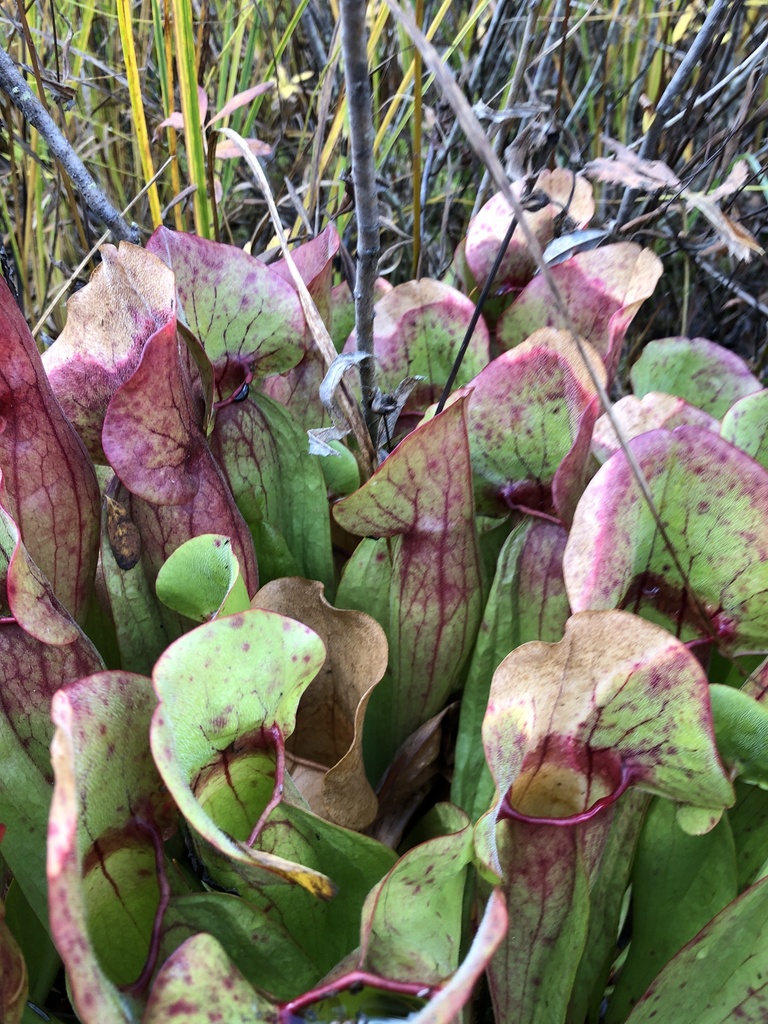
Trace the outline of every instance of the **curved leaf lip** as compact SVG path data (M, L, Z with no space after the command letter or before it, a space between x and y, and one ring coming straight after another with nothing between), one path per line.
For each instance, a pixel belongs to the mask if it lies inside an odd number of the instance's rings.
M620 768L620 777L616 786L608 795L599 798L584 811L563 817L553 817L529 815L516 809L512 804L511 799L512 786L507 792L502 799L497 815L497 820L509 819L532 825L543 825L565 827L570 827L582 824L595 818L616 802L639 777L635 769L622 761Z
M238 373L228 373L218 381L218 390L226 392L231 386L230 392L227 397L214 402L213 407L217 411L231 404L243 402L249 395L250 387L254 380L253 363L236 363L237 367L242 374L242 380L238 381Z
M3 482L3 473L0 468L0 553L4 554L3 532L14 545L6 566L5 580L0 574L0 611L7 610L10 614L6 616L0 614L0 624L16 624L28 635L48 646L64 646L74 643L81 635L77 625L55 595L49 582L31 558L22 540L18 524L7 510Z
M441 986L431 986L416 982L401 982L359 969L355 969L328 983L319 986L289 1001L279 1004L279 1024L296 1024L297 1019L304 1020L300 1015L306 1008L324 1000L338 995L345 991L355 994L364 986L369 986L379 990L411 996L426 1000L431 998L441 990Z
M561 521L555 514L555 510L552 494L552 484L537 478L520 481L509 482L502 487L499 492L500 497L510 511L518 512L551 522L557 525L562 525Z
M160 258L173 272L181 315L202 345L213 365L215 398L224 402L241 390L249 373L260 379L272 374L288 372L306 353L305 320L296 291L276 270L235 246L209 240L160 226L147 241L147 250Z

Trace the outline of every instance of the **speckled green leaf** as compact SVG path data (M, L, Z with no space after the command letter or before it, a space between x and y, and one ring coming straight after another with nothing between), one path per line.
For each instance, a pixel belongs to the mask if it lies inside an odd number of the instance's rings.
M764 649L768 636L768 471L713 432L696 427L678 427L673 431L655 430L635 438L629 444L646 478L670 540L721 645L726 651ZM686 640L710 633L683 590L681 578L660 536L625 455L620 451L604 464L588 486L578 506L565 554L564 569L569 599L574 610L624 608L658 621Z
M496 837L499 860L504 872L503 890L510 919L510 929L487 969L496 1023L503 1024L524 1021L528 1024L551 1024L564 1021L571 990L586 941L589 911L588 873L581 848L581 839L576 830L524 825L518 822L502 821L498 826Z
M710 686L710 695L718 749L723 760L744 781L768 788L768 708L747 693L729 686L715 684Z
M176 549L160 570L156 583L157 595L164 603L185 616L199 622L245 610L249 605L249 600L237 561L228 538L219 534L206 534L191 539Z
M176 641L158 661L152 674L160 703L155 713L150 734L152 750L161 775L190 826L219 853L257 881L293 880L316 894L330 896L334 888L322 874L275 854L264 854L247 841L272 797L276 781L274 762L276 751L294 729L296 710L300 697L326 659L324 645L308 627L271 612L252 610L206 623ZM222 808L233 831L232 813L241 808L236 837L216 820L217 806Z
M589 917L586 941L571 992L569 1012L574 1021L598 1021L616 952L616 943L620 930L623 906L629 884L635 848L649 798L646 794L630 789L616 804L608 833L604 840L601 857L590 878Z
M68 974L74 1004L84 1024L138 1019L133 1010L145 1000L151 975L157 967L158 941L163 911L170 894L169 870L162 844L176 828L177 813L166 792L152 760L147 741L150 718L156 703L149 679L121 672L107 672L82 679L60 690L53 699L52 714L57 730L51 749L56 781L48 834L48 870L51 929Z
M210 861L212 873L216 881L228 887L236 887L243 897L263 914L266 928L276 919L299 948L299 959L314 965L318 980L354 950L359 941L361 915L367 894L393 866L397 858L393 850L371 838L333 824L297 805L300 799L287 781L284 800L269 816L260 832L256 845L264 857L280 857L302 865L305 872L330 879L335 890L331 899L322 899L306 885L285 885L274 875L250 881L237 863L226 865L214 856Z
M362 536L395 538L388 629L391 681L384 680L379 688L387 693L390 756L412 731L442 709L451 693L461 682L465 663L472 648L481 613L482 594L465 415L465 399L459 400L438 416L424 423L404 440L363 487L334 506L334 516L344 529Z
M283 371L296 364L303 355L305 322L295 290L269 267L237 247L159 227L148 241L147 250L157 255L173 270L181 313L192 331L200 340L215 369L215 396L217 400L227 399L252 378Z
M452 1024L468 1001L476 984L505 935L508 925L508 916L503 895L497 888L491 894L469 951L456 972L416 1017L412 1018L411 1024Z
M142 1019L142 1024L211 1024L217 1020L229 1024L257 1024L262 1021L275 1024L277 1017L277 1007L255 991L233 964L219 942L212 935L200 934L186 941L161 968L154 983L151 995Z
M294 936L275 912L266 914L246 900L232 894L217 892L186 893L172 898L164 919L163 950L169 955L184 941L203 931L216 938L237 967L251 984L281 1000L291 999L312 987L322 975L322 971L304 947L307 935Z
M568 619L564 639L557 644L527 643L507 656L494 674L483 733L485 751L499 796L495 807L476 824L475 837L480 861L501 880L514 926L490 967L491 987L499 1020L563 1021L588 934L590 887L597 886L616 813L616 801L628 784L704 807L728 806L733 792L715 750L705 675L689 650L659 627L626 613L585 612Z
M418 383L408 400L407 409L423 409L437 400L447 380L475 309L471 300L450 286L434 280L425 278L398 285L376 302L374 325L374 347L379 371L378 384L384 391L393 392L403 378L416 375L425 377L423 382ZM489 357L489 333L482 316L476 326L456 380L457 387L467 383L487 364ZM355 338L351 335L343 351L354 352Z
M334 577L326 487L319 459L308 454L306 435L287 409L265 395L256 394L219 410L210 444L229 484L238 507L255 538L261 585L285 575L300 575L323 582L332 595ZM294 571L287 574L284 562L275 557L274 546L263 543L262 524L281 538L296 563Z
M656 798L651 804L639 839L632 872L633 899L632 936L629 953L612 994L606 1019L607 1024L620 1024L663 966L737 895L736 867L734 842L726 818L705 835L688 836L677 824L674 803Z
M565 331L539 330L513 351L501 355L478 374L468 390L468 428L472 466L478 510L487 514L503 514L510 508L534 509L549 514L553 512L553 482L563 460L576 444L582 418L590 408L592 412L587 428L589 436L597 413L595 388L574 342ZM605 383L604 367L596 354L588 348L594 372ZM582 465L589 458L588 443L582 452ZM569 503L566 495L561 495L561 500Z
M722 436L755 458L764 468L768 469L768 388L743 397L733 404L723 418L721 432Z
M761 389L760 381L751 373L746 363L732 352L704 338L673 337L649 342L632 368L631 379L634 392L639 398L651 391L659 391L678 396L720 420L734 403L745 396Z
M452 799L466 810L474 820L488 809L493 797L494 784L487 767L481 739L481 730L493 674L503 659L510 651L531 640L554 642L561 639L569 612L562 571L562 560L567 534L563 528L547 522L528 518L509 535L500 553L495 576L478 635L462 700L460 721L456 747Z
M629 394L614 404L612 410L613 417L620 426L625 440L631 439L649 431L661 428L671 430L678 426L692 425L719 432L720 426L716 419L683 399L659 392L650 392L641 398ZM592 452L601 464L622 447L607 414L602 414L595 424L592 440Z
M629 242L622 242L577 254L550 269L576 330L592 345L605 363L610 379L614 376L626 331L640 306L653 292L663 270L660 259L651 251ZM552 301L545 277L537 275L500 319L497 329L498 342L503 350L516 346L537 329L544 327L564 328L563 318ZM661 386L656 386L655 390L667 390Z
M445 803L434 808L432 816L438 819L441 834L410 848L366 899L361 930L361 965L372 972L401 981L414 981L435 985L458 968L463 898L467 866L472 856L472 831L468 817L456 807Z
M564 639L557 644L529 643L509 654L494 674L483 734L486 756L500 794L510 792L511 805L529 816L560 818L579 813L617 787L620 773L645 790L699 807L731 806L734 795L715 748L707 680L699 663L687 647L661 628L627 612L594 612L577 613L567 621Z
M710 923L664 968L627 1019L627 1024L649 1024L664 1021L674 1021L678 1024L732 1024L736 1019L743 1024L762 1024L768 1016L768 975L764 953L768 942L768 877L754 885L724 910Z

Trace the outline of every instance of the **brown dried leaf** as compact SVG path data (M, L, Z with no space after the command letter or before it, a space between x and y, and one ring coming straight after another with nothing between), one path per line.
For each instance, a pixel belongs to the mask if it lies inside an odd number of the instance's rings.
M680 180L667 164L659 160L646 160L640 157L632 150L613 139L604 136L605 145L616 154L616 159L598 158L587 165L584 170L586 176L594 179L622 185L648 192L653 192L663 189L678 189L682 188Z
M224 141L216 144L215 157L218 159L223 159L227 160L240 158L243 154L241 149L234 143L230 141ZM256 138L250 138L244 140L248 148L255 156L262 157L272 156L273 148L268 144Z
M717 201L729 197L743 187L747 180L749 173L749 166L745 160L740 160L735 163L730 172L722 183L708 194L710 200Z
M455 710L456 705L450 705L419 727L399 748L379 790L379 814L373 827L369 832L373 837L393 848L398 846L409 821L420 804L428 794L439 771L443 744L443 722L448 712Z
M284 614L304 623L321 637L328 653L323 667L305 692L298 709L295 730L288 742L288 756L302 768L293 779L314 812L337 824L359 830L367 826L376 816L378 802L365 774L362 751L363 722L371 692L386 671L388 650L384 631L371 617L361 612L336 609L327 602L322 583L294 577L274 580L260 590L253 599L252 606Z
M686 205L699 211L714 229L730 254L740 260L749 261L755 253L763 254L764 250L750 232L723 212L711 196L686 190L682 195Z

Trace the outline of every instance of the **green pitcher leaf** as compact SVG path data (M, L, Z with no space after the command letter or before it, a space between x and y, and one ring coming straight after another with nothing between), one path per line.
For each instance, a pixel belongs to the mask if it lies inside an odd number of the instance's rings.
M743 359L719 345L704 338L673 337L649 342L632 368L631 379L634 392L639 398L651 391L661 391L681 398L721 420L735 402L747 395L761 390L761 383L750 371Z
M99 512L99 491L95 473L82 444L53 394L31 332L5 281L0 281L0 496L3 507L14 520L30 556L48 580L59 601L78 622L83 622L92 593L98 550Z
M461 1009L466 1005L476 984L505 935L508 925L508 917L503 896L496 888L491 894L469 951L457 970L448 981L413 1020L410 1024L451 1024L456 1020Z
M159 929L170 892L163 842L175 830L177 813L169 799L152 760L147 741L150 720L156 702L149 679L122 672L104 672L72 683L55 694L51 715L57 727L51 753L56 779L48 836L48 874L51 930L69 975L73 1004L85 1024L100 1021L136 1021L135 1007L143 1000L157 963Z
M317 980L323 977L355 949L360 939L361 916L366 898L372 889L393 866L397 858L394 851L380 842L327 821L296 804L291 785L286 783L284 801L270 813L259 834L255 846L265 858L287 858L309 875L330 879L334 886L332 898L317 898L327 895L304 884L284 885L276 875L249 876L236 862L227 863L214 850L206 862L216 882L237 889L244 899L263 914L264 928L269 928L276 919L300 950L300 959L314 966Z
M200 339L215 371L215 397L218 402L228 399L252 379L285 370L297 363L305 351L303 314L295 290L269 267L239 248L159 227L147 242L147 250L159 257L173 270L181 313L193 334Z
M678 1024L728 1024L737 1019L744 1024L763 1024L768 1013L768 987L763 952L768 942L768 877L754 885L727 907L666 965L627 1019L627 1024L649 1024L661 1021L674 1021Z
M334 574L326 487L319 458L308 455L306 434L287 409L265 395L255 394L219 410L209 444L229 484L238 507L255 538L261 585L284 575L300 575L323 582L332 594ZM276 531L295 562L295 569L287 574L272 545L266 544L260 527Z
M768 789L768 708L747 693L729 686L715 684L710 686L710 696L718 749L725 764L733 768L743 781L759 785Z
M724 438L748 453L765 468L768 469L768 388L745 396L732 405L723 418L721 432Z
M719 645L727 651L764 649L768 636L768 472L743 452L710 431L684 425L672 431L654 430L628 442L650 488L667 534L709 622L704 622L683 588L682 581L644 500L626 456L620 451L604 464L588 486L577 508L564 559L565 581L573 610L624 608L658 621L685 640L715 634Z
M499 1020L563 1020L587 941L591 887L600 893L600 875L617 812L616 803L629 784L703 807L728 806L734 797L715 749L706 678L695 656L663 629L628 613L585 612L569 618L563 640L556 644L529 642L506 657L494 674L483 732L484 748L499 797L494 809L478 821L475 832L478 855L486 870L500 878L514 926L496 956L488 974ZM591 979L582 975L580 983L588 991ZM613 915L619 892L613 888ZM589 968L593 980L600 963Z
M611 997L606 1020L607 1024L620 1024L665 964L737 895L735 852L733 838L726 818L705 835L689 836L677 824L674 803L656 798L651 804L640 836L632 872L633 899L631 940L629 952Z
M273 755L294 729L297 706L303 692L320 669L327 655L321 640L306 626L271 612L252 610L206 623L177 640L158 660L152 675L160 704L154 715L150 735L152 750L160 773L188 823L213 848L261 881L283 879L303 885L318 895L331 896L333 888L325 876L277 855L263 853L246 842L270 801L277 781ZM227 808L227 814L240 807L248 822L244 835L234 838L214 818L217 804Z
M628 613L583 612L569 619L560 644L528 643L509 654L494 674L483 732L484 746L499 797L495 807L475 825L476 851L487 872L500 878L514 925L489 970L497 1014L503 1020L562 1020L586 945L591 888L603 902L600 877L617 812L616 803L629 784L704 808L731 805L732 791L715 749L706 678L694 654L661 628ZM614 920L619 890L614 883L612 897ZM581 975L580 984L589 991L591 978ZM588 968L593 980L600 967L599 961Z
M509 508L533 509L549 514L553 512L553 482L562 462L576 443L582 418L590 407L593 411L586 430L589 436L597 412L595 388L575 343L566 332L543 329L536 332L512 352L503 353L473 379L468 400L468 427L472 465L479 512L498 515L506 513ZM596 353L587 345L592 367L598 378L605 382L605 371ZM589 458L588 443L583 451L582 464Z
M122 241L118 247L108 244L100 248L101 261L87 285L72 295L67 303L67 321L57 340L43 355L43 362L54 392L66 415L78 432L94 461L101 464L106 462L101 439L104 416L112 395L131 375L139 364L145 344L157 331L176 319L176 293L173 275L158 258L137 245Z
M614 377L626 331L642 303L651 296L663 271L661 260L651 251L629 242L620 242L580 253L549 269L568 310L574 327L593 347L605 363L609 379ZM543 327L566 328L562 318L552 301L547 282L543 275L537 275L500 318L497 329L498 340L503 351L519 344L536 330ZM667 390L658 385L655 390Z
M360 965L380 976L435 985L458 968L463 899L467 865L472 859L472 830L468 817L454 805L444 804L434 808L432 815L438 818L441 834L409 849L366 899L361 929Z
M207 934L199 934L189 939L164 963L155 980L149 1000L141 1020L143 1024L166 1024L171 1020L176 1024L209 1024L217 1020L231 1024L256 1024L261 1021L273 1024L277 1021L277 1007L256 992L234 965L216 938Z
M426 422L404 440L363 487L334 506L334 516L344 529L362 536L394 537L388 637L391 680L381 684L382 691L388 691L388 746L390 755L415 728L441 710L453 690L461 684L463 668L473 645L481 613L482 589L480 563L474 517L471 473L465 416L465 399L460 399L438 416Z
M650 392L641 398L628 394L612 406L613 417L619 424L626 441L649 431L661 428L671 430L678 426L691 425L718 432L720 428L719 422L712 416L681 398L658 392ZM603 414L595 424L592 440L592 452L601 464L622 448L607 414Z
M378 385L385 392L394 392L401 380L410 376L422 376L424 380L416 385L407 402L406 411L422 410L437 401L450 373L458 352L475 311L475 304L467 297L448 285L428 278L401 283L376 302L373 341L378 367ZM456 386L466 385L489 361L489 332L481 316L476 325L456 379ZM355 352L355 338L352 334L344 347L345 352Z
M528 1024L550 1024L564 1021L571 991L586 941L589 912L588 872L576 830L527 825L513 821L501 821L496 836L498 856L504 872L503 890L510 919L510 928L487 969L496 1022L502 1024L524 1021Z
M600 1021L605 991L612 971L626 893L629 886L635 848L649 798L646 794L631 789L617 803L596 869L590 877L589 918L586 941L571 992L569 1014L574 1021Z
M510 810L535 819L559 819L580 814L612 793L617 796L629 782L647 791L698 807L727 807L733 803L733 791L715 748L706 676L695 656L664 629L626 612L593 612L576 613L567 621L564 639L558 644L529 643L509 654L494 674L482 739L496 786Z
M157 595L165 604L187 617L199 622L245 610L249 605L248 594L228 537L218 534L206 534L191 539L176 549L160 570L156 583Z
M61 685L103 668L98 652L57 600L49 584L26 551L14 521L0 505L0 598L7 606L0 622L0 680L2 684L2 710L0 714L0 822L7 826L2 849L4 859L23 888L26 897L39 920L47 925L47 903L45 887L45 839L53 782L49 751L53 730L50 715L51 700Z
M555 642L562 637L569 611L562 571L562 561L567 535L562 527L529 517L509 535L499 556L496 572L478 635L463 696L455 756L455 768L451 794L454 801L465 809L474 820L488 809L493 798L494 784L487 767L481 739L481 731L493 674L506 655L522 644L532 640Z
M164 920L163 950L169 955L188 939L201 932L206 932L217 939L236 966L251 984L281 1000L291 999L316 984L323 973L305 947L306 935L295 936L275 912L266 913L246 900L232 894L217 892L201 892L181 895L171 899Z

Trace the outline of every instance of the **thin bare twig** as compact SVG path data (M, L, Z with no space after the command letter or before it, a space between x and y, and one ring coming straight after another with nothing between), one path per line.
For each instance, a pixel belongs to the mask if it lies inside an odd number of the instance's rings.
M655 159L661 134L681 93L721 24L722 18L732 0L715 0L701 29L668 84L657 105L654 118L642 141L639 152L640 159ZM629 217L630 210L637 196L637 190L629 189L625 192L616 220L615 229L620 229ZM744 0L734 0L738 5Z
M378 196L373 148L374 140L371 91L369 78L367 52L366 5L358 0L341 0L340 9L342 47L349 112L352 168L358 236L357 245L357 270L354 290L356 351L368 355L359 365L364 418L373 437L374 419L371 408L376 386L376 370L373 351L374 290L380 252L380 233Z
M50 152L62 165L71 179L78 188L87 207L112 233L116 239L140 243L140 236L137 225L129 226L100 189L68 141L32 91L7 52L0 46L0 86L12 103L47 142Z

